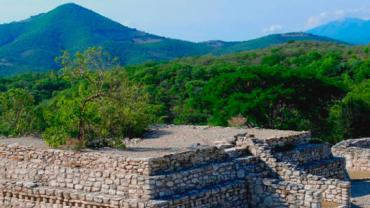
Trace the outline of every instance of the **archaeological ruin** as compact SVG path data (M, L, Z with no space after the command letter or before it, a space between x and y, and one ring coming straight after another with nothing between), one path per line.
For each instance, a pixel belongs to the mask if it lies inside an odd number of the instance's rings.
M339 143L332 147L332 151L335 156L341 157L345 158L346 162L346 167L348 171L365 171L370 172L370 138L362 138L360 139L356 139L346 140Z
M50 149L39 145L29 145L20 140L15 140L19 143L0 143L0 207L9 208L46 208L50 207L73 208L175 208L195 207L208 208L288 207L302 207L319 208L327 202L343 207L350 207L350 183L347 176L344 159L332 155L328 144L312 139L309 132L282 131L261 129L242 129L193 126L164 126L154 129L148 138L134 142L122 151L108 149L96 150L85 150L80 152Z

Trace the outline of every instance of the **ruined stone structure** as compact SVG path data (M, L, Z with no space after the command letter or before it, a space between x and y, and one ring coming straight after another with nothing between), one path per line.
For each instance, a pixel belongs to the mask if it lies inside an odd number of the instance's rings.
M332 149L333 154L339 157L342 157L346 159L346 166L347 170L352 171L369 171L370 173L370 138L361 138L363 139L358 139L346 140L335 145Z
M237 135L231 140L215 141L214 145L199 145L188 150L158 157L142 158L129 158L118 153L106 152L77 152L36 148L16 145L0 145L0 207L35 208L53 207L74 208L80 207L91 208L158 208L191 207L214 208L281 207L306 207L319 208L324 201L334 202L344 207L350 206L350 183L346 181L346 176L343 159L332 157L328 144L311 142L309 132L297 132L288 136L282 137L264 138L246 133Z

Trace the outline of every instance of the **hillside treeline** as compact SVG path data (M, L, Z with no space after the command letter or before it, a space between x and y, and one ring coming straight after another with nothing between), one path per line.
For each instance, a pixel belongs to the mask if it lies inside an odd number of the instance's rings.
M91 49L85 53L70 57L66 55L62 57L63 63L61 71L42 74L28 74L0 79L0 134L13 136L33 133L40 134L54 146L64 144L70 139L77 139L85 145L96 146L112 146L120 144L116 138L140 136L151 123L202 124L229 126L247 125L254 127L299 130L311 130L314 136L333 143L343 139L370 136L370 54L368 46L353 47L328 43L304 42L290 42L290 43L267 49L240 53L219 57L206 56L181 59L164 63L150 63L123 68L104 58L103 52Z

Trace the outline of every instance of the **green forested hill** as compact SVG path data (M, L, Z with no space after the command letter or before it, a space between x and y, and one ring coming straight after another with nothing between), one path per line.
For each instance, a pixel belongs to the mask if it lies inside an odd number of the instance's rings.
M108 79L101 85L93 84L89 80L99 79L100 73L90 72L88 76L78 78L60 73L29 74L0 79L0 134L11 135L30 133L42 133L46 131L48 135L62 135L73 138L78 136L78 115L83 117L94 139L98 135L109 132L116 133L116 127L134 129L137 124L148 122L148 117L153 118L152 122L160 122L180 124L204 124L228 126L248 125L256 127L298 130L311 130L314 136L334 143L343 139L370 136L370 57L369 48L365 46L358 47L319 42L292 42L264 49L225 55L219 57L205 56L190 58L183 58L165 63L154 62L122 68L102 73ZM138 95L144 95L146 102L134 107L127 106L135 112L111 110L110 105L99 100L88 108L86 112L80 112L78 105L85 98L93 95L97 88L109 94L121 83L128 83L124 90L136 85L134 94L124 91L121 99L137 102ZM108 131L105 124L121 123ZM109 119L120 119L115 121Z
M111 53L114 56L119 58L122 64L133 64L142 63L148 61L164 61L186 56L194 56L208 54L216 54L216 55L260 48L268 47L272 45L288 42L294 40L303 40L334 41L330 39L302 33L296 33L273 35L254 40L242 42L231 42L213 41L200 43L196 43L166 38L142 32L135 29L129 28L102 16L92 11L79 6L75 4L65 4L49 12L35 16L23 21L0 25L0 75L8 75L31 71L35 72L59 68L54 61L55 57L60 55L62 50L66 50L71 52L82 51L89 47L100 46Z
M296 33L274 34L251 40L247 41L235 42L227 42L221 47L216 48L212 50L212 54L220 55L225 54L238 52L250 50L260 49L270 47L274 45L282 44L290 42L299 41L310 41L327 42L341 44L346 44L345 42L341 42L336 40L320 36L318 36L306 33L300 33L298 32Z

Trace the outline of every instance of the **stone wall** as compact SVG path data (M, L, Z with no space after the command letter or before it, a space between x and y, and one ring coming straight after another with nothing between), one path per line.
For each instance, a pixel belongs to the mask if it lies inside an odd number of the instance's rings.
M346 168L350 171L370 171L370 138L361 138L363 139L358 139L346 140L337 144L331 148L334 155L345 158L346 162Z
M183 171L181 173L175 172L171 174L159 175L151 177L150 179L153 183L151 189L156 190L155 197L166 197L186 191L190 191L196 189L200 187L209 187L228 182L237 180L241 180L245 179L246 174L252 173L258 170L257 166L259 165L255 157L245 157L230 161L221 163L207 165L200 168Z
M331 147L327 144L313 144L309 143L305 144L295 145L293 149L289 151L273 153L278 161L283 161L288 162L292 164L306 164L314 161L328 159L331 157L331 152L327 150Z
M117 171L123 174L132 174L149 175L151 171L150 168L150 162L148 159L132 158L123 157L118 154L108 154L101 152L80 152L57 150L51 149L47 150L41 149L34 149L30 147L26 147L15 145L0 145L0 158L9 160L29 162L33 164L38 164L55 165L68 168L81 168L94 170L99 169L97 170Z
M26 147L10 145L9 146L0 144L0 158L12 160L46 164L51 165L56 165L67 168L72 167L90 169L100 169L110 171L117 171L123 174L156 175L154 174L177 171L203 165L212 162L218 162L226 160L231 153L231 152L225 152L223 148L212 147L200 148L193 151L187 151L179 153L167 155L162 157L148 158L130 158L124 157L118 154L109 154L102 152L80 152L57 150L44 150L40 149L36 150L30 147ZM234 152L241 151L234 148Z
M302 132L302 133L295 135L288 136L282 137L277 137L266 139L265 140L261 139L263 141L270 146L283 145L288 143L293 144L307 144L311 138L311 133L309 132ZM249 136L251 136L250 134ZM252 136L254 136L253 134Z
M191 191L187 194L182 195L178 195L176 198L169 200L166 204L162 204L161 208L174 207L178 208L183 207L194 207L214 208L218 207L223 208L249 208L249 199L247 198L248 190L245 184L245 180L237 180L232 182L218 185L212 187Z
M196 148L196 149L153 158L128 158L116 153L102 152L76 152L56 150L44 150L14 145L0 145L0 207L24 207L29 208L52 207L75 208L79 207L110 208L155 208L196 207L209 208L213 207L232 208L261 207L320 207L323 200L336 202L346 206L349 201L349 183L342 180L344 176L343 160L334 158L329 152L329 146L325 144L311 144L309 140L310 134L306 132L292 137L274 138L267 140L256 138L251 135L239 135L235 137L235 144L227 144ZM273 150L276 145L283 145L287 143L294 144L295 148L285 152L277 152Z
M96 194L86 194L78 192L79 191L72 192L65 190L57 190L49 188L27 187L27 184L18 183L8 184L0 183L0 189L7 190L0 192L0 206L8 208L39 208L43 207L48 208L52 207L75 208L129 208L140 208L144 207L155 208L182 207L200 207L209 208L214 207L237 208L248 208L247 191L244 181L235 181L232 183L222 184L222 186L216 186L209 189L194 190L188 194L181 195L177 195L176 198L169 200L151 200L141 201L129 199L122 197L114 197L106 195Z
M99 152L74 152L55 150L42 150L14 145L0 145L0 190L3 206L16 207L20 203L29 202L29 207L41 207L50 204L58 204L73 207L176 207L182 204L191 207L198 207L202 204L206 207L211 207L219 205L223 207L246 207L246 198L245 176L246 172L253 172L259 170L256 158L249 156L245 148L227 148L207 147L156 158L128 158L122 157L118 154Z
M296 139L293 141L286 140L280 143L273 142L273 144L257 138L245 136L238 144L247 146L253 155L258 155L261 161L264 162L274 176L284 183L294 184L305 187L301 190L300 195L294 196L294 193L288 196L294 198L289 200L280 199L289 205L296 206L295 201L299 199L303 199L303 204L316 203L316 201L311 201L312 197L308 197L309 201L304 201L303 196L309 196L314 192L319 195L314 198L337 203L347 207L350 206L350 182L342 180L346 178L346 172L344 168L344 160L335 158L331 155L328 156L326 152L330 152L328 148L327 144L320 144L323 148L316 147L317 151L299 151L302 153L297 155L297 151L301 150L303 145L312 150L312 145L308 138ZM296 145L296 148L288 149L284 152L276 152L274 147L285 145L285 144ZM309 165L315 163L320 164L313 169L303 169L304 165ZM325 169L330 166L326 164L334 164L330 167L336 167L336 169L332 170ZM313 160L307 158L310 157L304 154L313 155ZM326 151L321 151L321 149L326 147ZM332 179L324 178L329 175ZM316 175L309 174L311 172L315 173ZM284 186L282 186L281 190L284 190ZM295 158L291 157L295 154ZM325 160L326 165L323 165ZM303 163L308 161L308 164ZM269 205L263 204L267 207Z
M277 179L261 178L257 176L249 178L250 190L255 190L252 191L250 196L252 204L252 207L270 208L271 207L320 207L322 199L321 191L306 190L305 186L301 184L297 184L279 180Z

